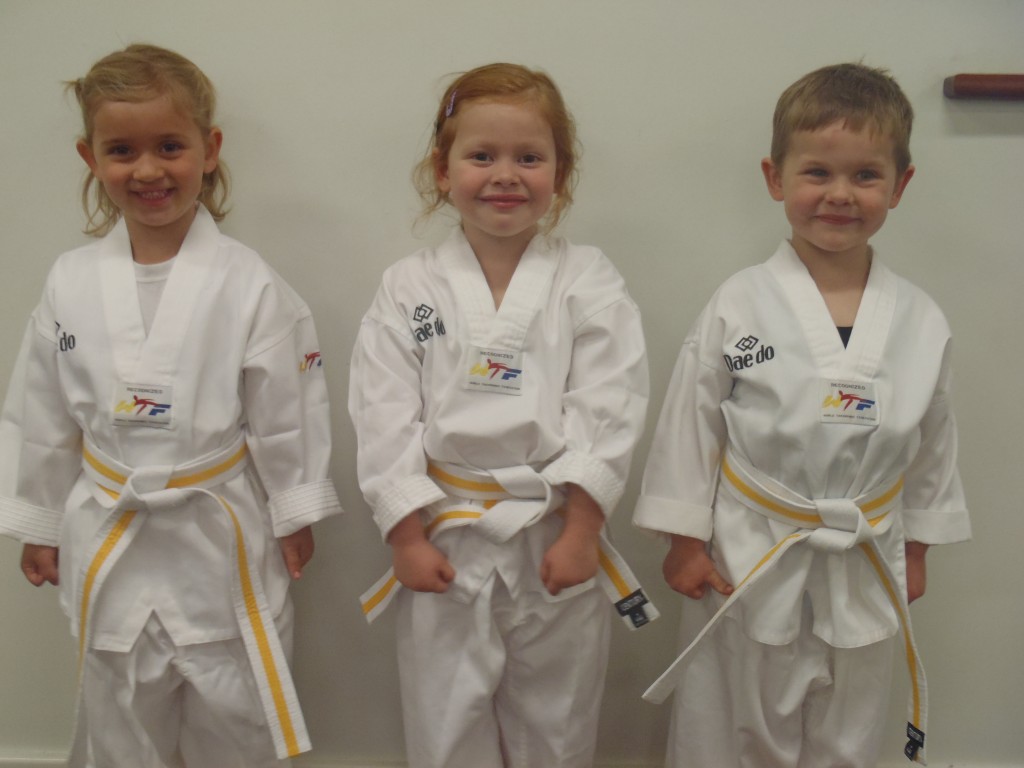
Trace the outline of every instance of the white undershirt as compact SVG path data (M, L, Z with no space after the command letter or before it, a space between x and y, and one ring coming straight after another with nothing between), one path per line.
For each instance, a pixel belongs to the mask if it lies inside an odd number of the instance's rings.
M166 283L174 264L174 258L155 264L144 264L134 263L138 297L145 331L147 337L152 325Z

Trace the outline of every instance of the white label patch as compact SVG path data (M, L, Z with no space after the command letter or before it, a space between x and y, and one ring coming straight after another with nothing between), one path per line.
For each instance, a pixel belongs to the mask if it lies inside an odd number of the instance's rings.
M842 381L831 379L822 379L820 383L820 419L822 423L841 423L870 426L879 424L880 412L874 383L864 382Z
M165 429L170 428L172 420L172 409L173 399L171 386L156 385L129 384L121 382L115 391L112 423L116 426L146 426Z
M495 394L520 395L522 384L522 352L472 346L469 348L466 360L467 369L464 384L465 389L490 392Z

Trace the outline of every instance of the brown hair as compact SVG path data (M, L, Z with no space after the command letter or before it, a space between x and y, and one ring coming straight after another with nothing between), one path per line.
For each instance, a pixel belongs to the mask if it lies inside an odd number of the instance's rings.
M444 92L435 117L433 134L425 156L414 169L413 182L425 205L423 216L428 216L444 206L448 197L437 187L437 162L446 162L456 133L460 107L469 102L480 100L529 103L537 107L551 128L556 149L555 196L544 230L551 231L571 205L576 182L578 149L575 124L555 83L545 73L516 64L496 63L476 68L457 76Z
M84 127L83 142L92 143L95 113L102 103L110 101L139 103L168 94L177 108L194 120L204 138L208 137L212 129L216 102L215 90L211 82L195 64L178 53L152 45L133 44L123 50L112 53L96 62L85 76L65 83L67 90L73 91L81 109ZM86 234L101 236L110 231L121 214L103 188L90 172L83 185L82 202L87 218ZM214 170L204 175L199 199L218 222L227 214L226 203L230 186L228 171L222 161Z
M911 165L909 142L913 120L913 110L906 96L887 70L871 68L858 63L844 63L821 68L802 77L783 92L779 99L774 113L771 158L774 164L781 168L793 133L799 131L813 131L842 120L850 129L858 131L867 126L871 131L892 138L897 171L901 176Z

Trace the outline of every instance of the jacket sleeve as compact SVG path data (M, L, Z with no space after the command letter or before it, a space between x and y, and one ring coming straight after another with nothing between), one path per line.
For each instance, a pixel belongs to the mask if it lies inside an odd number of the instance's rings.
M331 429L328 399L322 359L312 316L305 304L282 282L267 286L261 299L249 346L250 351L243 365L243 401L247 426L247 443L260 479L268 495L274 535L281 538L327 516L342 512L333 483L328 476L331 445Z
M446 494L427 476L427 459L423 447L422 351L404 323L385 280L359 329L350 367L349 412L355 428L358 446L357 470L360 486L384 539L395 525L412 512L444 498Z
M622 496L629 473L632 453L643 431L649 392L649 377L644 336L639 310L627 293L622 279L609 260L601 254L584 273L566 301L574 319L574 327L570 367L562 402L562 423L566 445L566 450L544 469L543 476L553 484L573 483L583 488L598 504L606 517L611 515Z
M721 323L714 315L713 304L704 310L682 345L657 424L645 470L640 495L634 514L634 524L645 529L709 540L712 533L712 510L721 459L726 444L726 427L720 404L731 394L732 380L718 358L716 350L721 348Z
M903 507L902 515L907 539L927 544L941 544L968 540L971 536L971 528L962 486L957 466L957 431L952 405L952 374L950 362L951 347L947 341L936 390L920 425L920 445L914 459L904 476Z
M57 546L67 497L81 470L81 430L66 409L61 391L57 361L58 345L52 302L52 276L42 300L30 319L14 368L0 421L0 532L26 543Z

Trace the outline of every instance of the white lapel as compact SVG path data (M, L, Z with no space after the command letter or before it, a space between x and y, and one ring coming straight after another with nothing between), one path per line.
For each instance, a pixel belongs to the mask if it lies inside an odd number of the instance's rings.
M538 235L533 238L521 258L503 298L499 311L495 311L493 297L477 260L461 229L456 229L439 250L439 255L452 285L461 314L468 327L471 343L481 347L493 347L515 351L521 349L538 306L542 306L546 303L562 249L562 241Z
M100 252L104 306L117 372L123 382L170 384L179 368L180 355L197 300L209 275L209 266L216 253L216 243L219 232L215 223L204 207L200 207L177 256L162 295L148 338L145 334L139 302L127 228L122 220L104 240Z
M824 300L811 277L789 242L784 241L766 264L781 285L806 339L812 356L824 376L853 376L869 381L874 379L892 323L896 301L896 281L894 275L874 256L866 285L858 310L848 347L844 348Z

